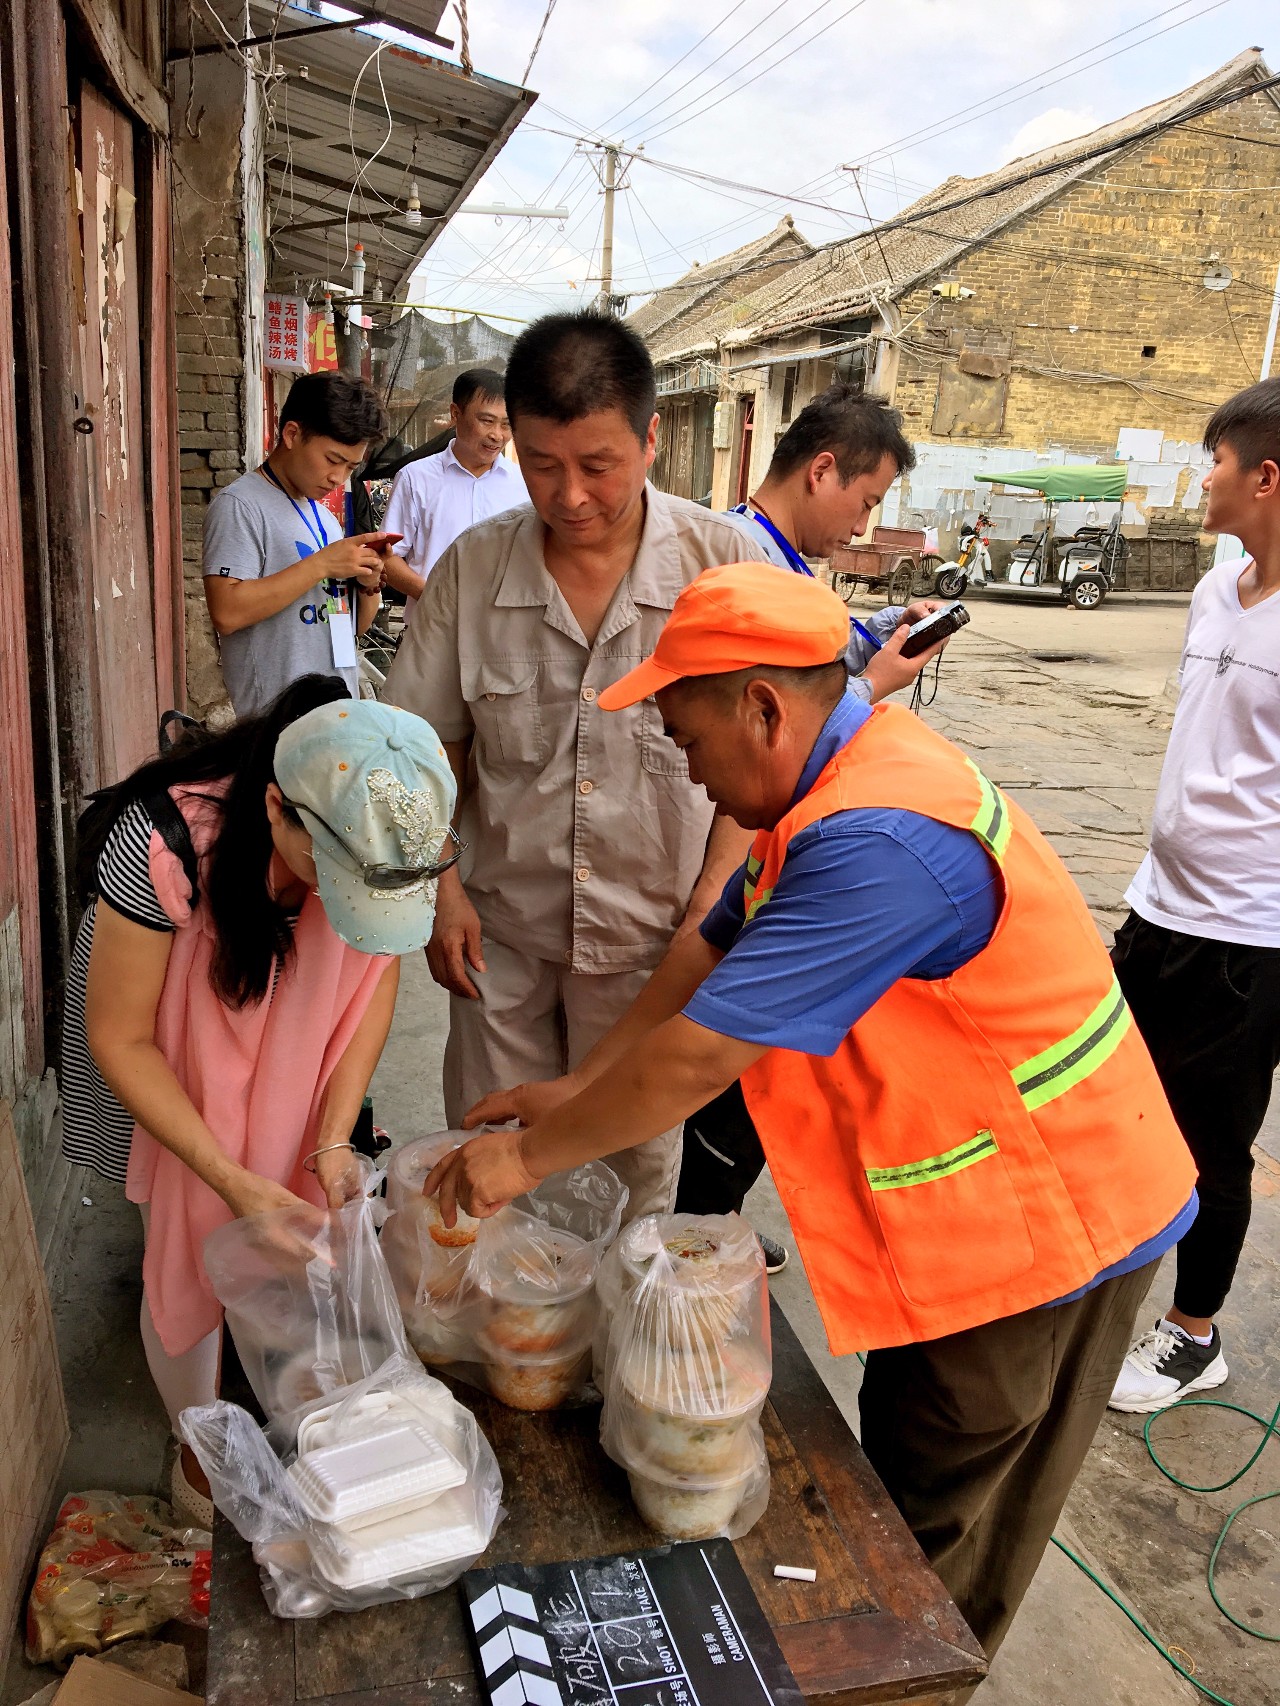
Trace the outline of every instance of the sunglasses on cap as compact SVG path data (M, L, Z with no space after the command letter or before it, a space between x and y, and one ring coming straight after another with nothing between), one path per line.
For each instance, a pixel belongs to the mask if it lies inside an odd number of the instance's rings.
M436 878L457 864L467 847L451 825L446 829L442 845L451 842L453 849L448 856L423 866L410 867L381 864L366 864L357 859L345 842L310 805L301 805L282 796L283 802L291 814L302 827L307 827L300 813L306 812L320 824L358 865L365 886L371 890L387 892L408 888L420 880Z

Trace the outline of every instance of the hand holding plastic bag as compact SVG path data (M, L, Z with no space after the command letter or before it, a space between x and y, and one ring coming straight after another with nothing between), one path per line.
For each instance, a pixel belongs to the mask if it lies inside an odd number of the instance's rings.
M222 1305L247 1378L283 1445L292 1444L297 1412L316 1400L366 1378L391 1357L408 1352L394 1289L379 1247L370 1203L362 1196L333 1211L305 1206L238 1219L216 1230L204 1242L205 1265L212 1287Z
M423 1360L485 1389L514 1407L540 1411L589 1396L590 1345L597 1317L595 1279L605 1250L616 1237L628 1193L615 1174L600 1161L549 1179L490 1218L476 1221L459 1212L456 1227L445 1227L438 1200L422 1194L422 1184L437 1162L467 1139L466 1133L442 1133L402 1147L391 1161L388 1174L388 1218L382 1241L412 1345Z

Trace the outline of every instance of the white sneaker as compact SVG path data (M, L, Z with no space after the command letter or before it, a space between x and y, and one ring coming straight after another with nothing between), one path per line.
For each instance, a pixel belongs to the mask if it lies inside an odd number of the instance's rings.
M1123 1362L1108 1407L1127 1413L1151 1413L1163 1410L1186 1396L1218 1387L1228 1378L1219 1329L1214 1325L1210 1345L1202 1346L1176 1326L1172 1331L1160 1321L1134 1345Z

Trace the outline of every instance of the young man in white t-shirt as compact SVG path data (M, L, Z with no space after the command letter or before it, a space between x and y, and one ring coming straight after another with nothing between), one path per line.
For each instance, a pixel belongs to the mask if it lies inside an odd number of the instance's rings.
M1267 1110L1280 1052L1280 377L1254 385L1219 407L1207 426L1204 442L1215 460L1203 483L1208 494L1205 531L1238 537L1250 557L1215 566L1194 591L1182 656L1180 697L1155 803L1150 849L1127 894L1133 912L1117 934L1113 955L1118 978L1198 1167L1199 1215L1178 1246L1174 1303L1129 1353L1112 1394L1113 1409L1148 1413L1225 1382L1228 1371L1215 1318L1228 1294L1249 1223L1253 1144Z

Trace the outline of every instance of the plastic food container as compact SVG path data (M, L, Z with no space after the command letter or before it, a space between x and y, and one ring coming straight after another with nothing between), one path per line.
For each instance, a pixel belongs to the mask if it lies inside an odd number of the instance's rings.
M668 1261L679 1302L670 1309L647 1309L637 1319L637 1331L663 1354L713 1359L728 1341L754 1329L759 1312L763 1269L742 1260L740 1231L727 1241L720 1232L726 1217L671 1216L638 1221L626 1230L619 1243L622 1298L632 1295L648 1273L660 1249Z
M437 1495L466 1482L465 1468L422 1425L400 1424L302 1454L288 1471L307 1513L320 1521L361 1525L391 1515L388 1506L411 1511Z
M727 1531L761 1474L760 1464L754 1460L737 1474L718 1480L711 1478L701 1482L690 1478L681 1480L654 1470L628 1469L631 1493L638 1512L647 1525L668 1538L689 1541L705 1539Z
M581 1391L589 1376L591 1358L589 1345L558 1353L521 1355L492 1344L483 1330L477 1337L490 1393L510 1407L529 1411L543 1411L564 1404Z
M677 1416L628 1404L621 1398L616 1423L619 1452L629 1458L633 1453L663 1471L676 1474L711 1475L730 1472L742 1462L744 1441L757 1413L755 1406L741 1415L722 1417Z
M521 1355L545 1355L580 1350L589 1339L594 1323L594 1300L587 1242L562 1228L531 1228L527 1239L513 1240L488 1262L483 1284L492 1306L484 1330L487 1342L500 1353L511 1352Z
M425 1505L353 1528L336 1526L317 1529L309 1540L316 1569L328 1582L347 1590L373 1583L400 1583L458 1560L478 1557L488 1543L488 1534L476 1524L475 1499L467 1487L444 1492Z
M424 1198L422 1191L426 1178L439 1160L466 1141L473 1134L448 1132L434 1135L405 1144L395 1150L389 1163L386 1196L389 1211L411 1210L415 1215L420 1215L433 1242L445 1249L468 1247L473 1244L482 1222L457 1209L457 1226L448 1229L444 1224L437 1198Z
M340 1387L366 1377L361 1345L354 1341L340 1341L331 1360L322 1366L314 1349L305 1350L277 1363L269 1359L268 1373L273 1382L276 1413L288 1414L323 1397ZM393 1354L395 1347L389 1343L386 1354Z

